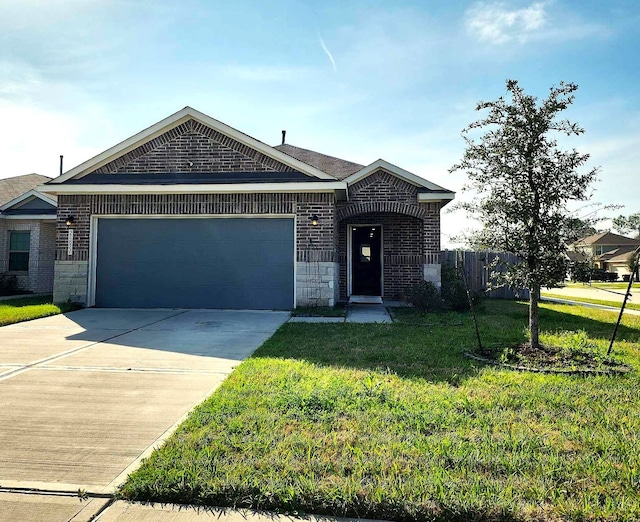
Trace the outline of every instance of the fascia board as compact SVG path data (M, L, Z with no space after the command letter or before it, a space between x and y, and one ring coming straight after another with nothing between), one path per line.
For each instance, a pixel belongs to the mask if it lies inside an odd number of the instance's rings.
M43 185L38 189L49 194L76 194L80 195L89 194L166 194L241 193L328 193L347 189L347 184L342 181L314 183L307 182L279 183L217 184L187 184L165 185L94 185L90 184L80 185L65 184L61 185Z
M408 171L381 159L379 159L374 162L346 178L345 181L350 185L356 183L377 171L381 169L401 178L408 182L417 186L426 188L430 190L451 192L446 189Z
M211 127L243 144L285 164L307 175L321 179L331 180L335 178L268 145L190 107L186 107L181 110L110 148L47 183L53 185L60 184L70 179L84 175L106 164L164 133L191 119Z
M0 214L0 219L13 220L48 220L55 221L57 217L54 215L39 215L41 214L31 215L27 214L21 215L8 215Z
M57 207L57 202L44 194L35 189L33 189L11 200L0 207L0 211L4 211L24 201L30 197L34 196L40 199L53 206Z
M418 202L442 202L443 206L447 204L455 198L455 193L453 192L439 193L436 192L432 193L418 193Z

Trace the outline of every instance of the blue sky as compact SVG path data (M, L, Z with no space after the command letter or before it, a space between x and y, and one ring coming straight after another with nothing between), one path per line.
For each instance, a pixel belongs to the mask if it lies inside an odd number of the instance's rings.
M32 172L56 176L59 154L65 154L65 171L188 104L268 144L279 144L281 129L287 129L289 143L366 164L381 158L458 192L464 183L463 173L447 174L447 169L461 158L464 144L459 131L476 118L475 103L504 95L506 78L517 79L529 93L545 98L550 86L562 80L579 84L576 101L567 115L586 129L586 134L565 144L591 154L591 165L602 167L592 201L626 205L614 214L639 212L640 116L640 4L637 0L575 1L568 0L483 2L467 1L283 1L45 0L0 1L0 178ZM443 243L469 224L459 212L443 214Z

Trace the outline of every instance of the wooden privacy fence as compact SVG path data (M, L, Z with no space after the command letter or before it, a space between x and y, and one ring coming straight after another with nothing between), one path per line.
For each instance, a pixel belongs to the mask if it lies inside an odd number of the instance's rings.
M516 293L509 287L505 286L486 292L486 289L491 279L490 276L492 271L504 271L505 267L499 265L493 270L487 267L497 256L501 262L512 264L516 264L522 261L516 256L506 253L445 250L441 252L441 261L443 265L447 263L456 267L463 266L465 271L469 288L472 292L475 291L484 292L486 297L500 299L512 299L517 298L528 299L530 293L525 289L519 289Z

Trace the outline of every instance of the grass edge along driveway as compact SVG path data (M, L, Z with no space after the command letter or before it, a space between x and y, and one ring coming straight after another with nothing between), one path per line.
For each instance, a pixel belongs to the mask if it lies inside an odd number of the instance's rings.
M286 324L233 373L214 395L197 407L167 443L132 474L119 493L128 499L175 502L398 520L634 520L640 518L640 384L637 372L617 377L585 377L521 373L476 365L460 354L474 342L470 316L405 317L407 324L377 325L327 324ZM543 340L552 342L556 331L584 329L604 350L615 317L613 313L576 306L542 304ZM490 301L479 319L486 344L524 341L528 307L519 303ZM636 368L640 367L640 317L630 316L623 319L615 354Z
M77 304L69 303L53 304L52 299L52 295L42 295L38 296L21 297L13 299L0 300L0 326L4 326L12 324L72 311L79 308Z

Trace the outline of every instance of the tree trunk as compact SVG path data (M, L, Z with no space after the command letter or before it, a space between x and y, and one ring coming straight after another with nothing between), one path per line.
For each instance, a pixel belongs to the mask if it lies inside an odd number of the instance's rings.
M538 306L540 295L540 285L535 285L530 289L529 310L529 327L530 343L533 348L539 348L539 329Z

